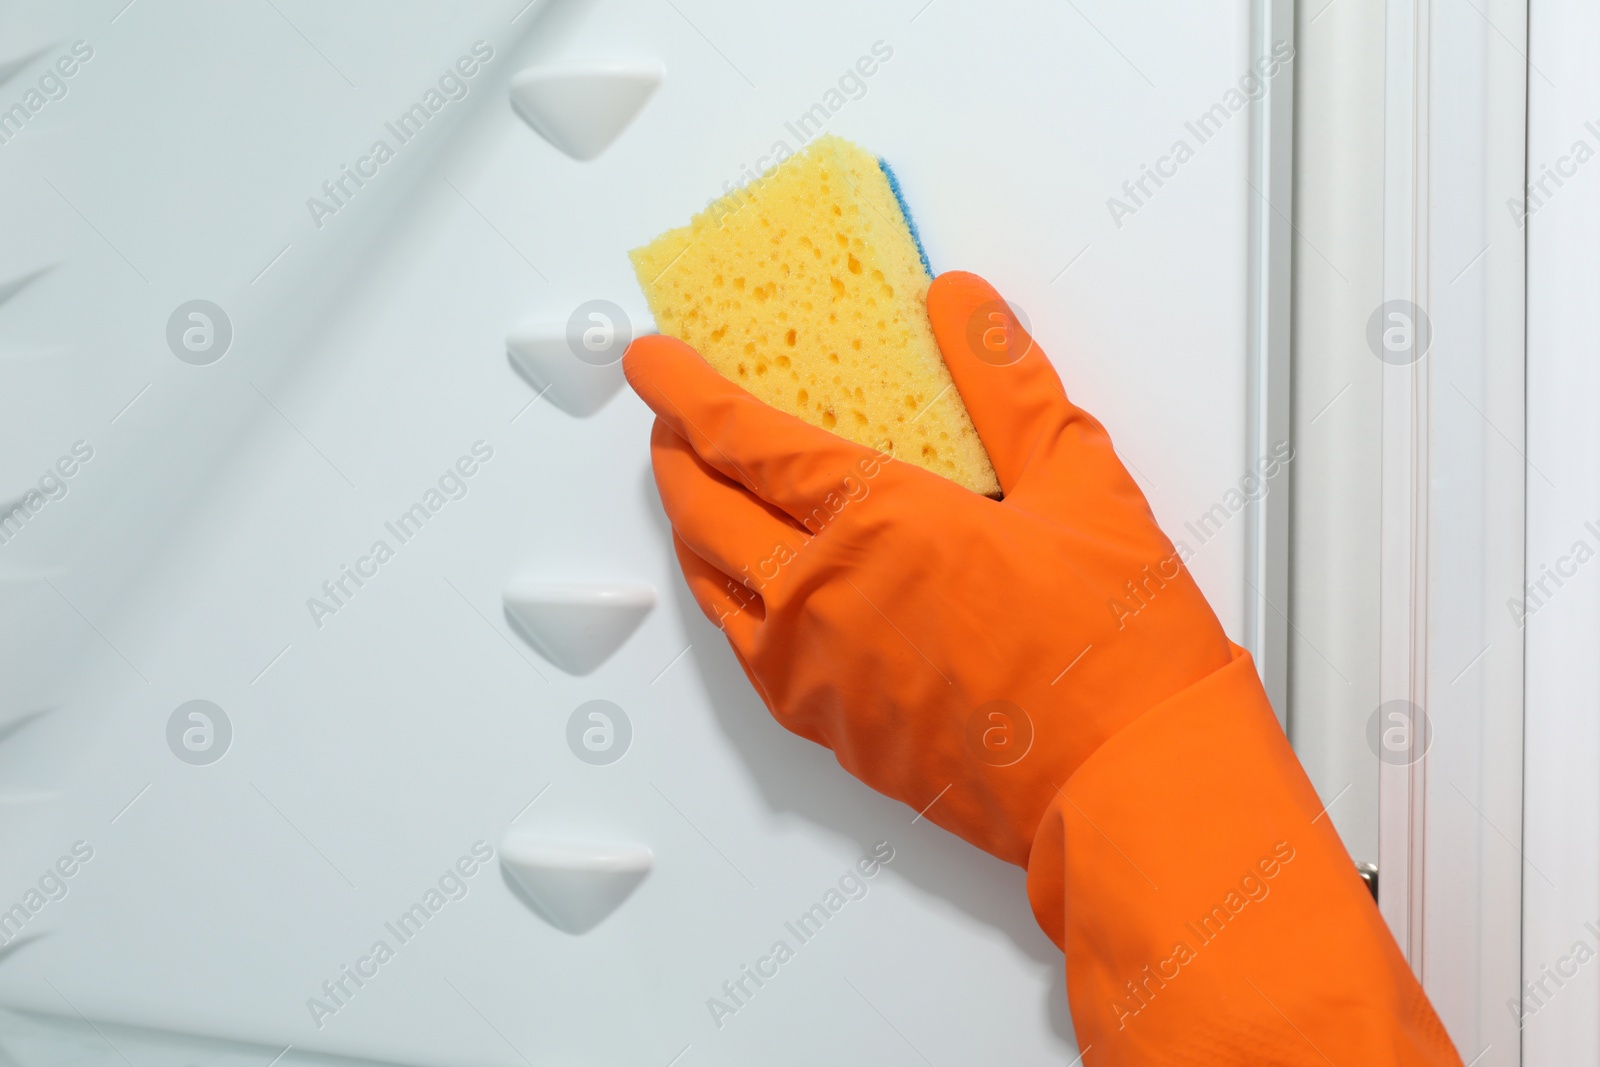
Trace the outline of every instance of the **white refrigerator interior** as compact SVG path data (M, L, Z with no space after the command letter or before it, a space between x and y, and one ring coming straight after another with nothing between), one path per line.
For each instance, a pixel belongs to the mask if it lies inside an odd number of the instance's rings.
M612 363L570 355L569 322L602 300L624 336L652 328L625 254L823 130L860 141L895 167L935 268L982 272L1017 306L1079 402L1099 416L1235 639L1244 640L1249 550L1239 487L1253 469L1249 375L1252 90L1262 59L1252 4L904 2L753 7L724 0L344 3L111 0L0 7L0 643L0 1064L331 1063L342 1057L403 1064L1069 1063L1076 1054L1059 955L1029 914L1022 871L986 856L845 775L826 752L776 726L679 579L648 465L649 416Z

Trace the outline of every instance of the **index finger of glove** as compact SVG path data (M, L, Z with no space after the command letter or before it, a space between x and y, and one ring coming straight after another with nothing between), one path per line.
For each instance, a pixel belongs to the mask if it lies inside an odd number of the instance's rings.
M631 386L659 418L687 442L705 463L802 523L850 478L874 477L889 457L811 425L766 404L721 375L690 347L670 337L651 335L633 341L624 358L624 371Z

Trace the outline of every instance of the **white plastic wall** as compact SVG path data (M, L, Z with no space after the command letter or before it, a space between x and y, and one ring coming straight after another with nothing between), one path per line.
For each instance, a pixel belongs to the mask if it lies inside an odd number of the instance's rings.
M1250 122L1228 103L1259 59L1251 5L842 3L768 9L715 1L427 4L134 2L0 7L0 106L30 109L1 147L0 498L29 510L0 553L0 908L24 907L0 959L1 1055L21 1064L194 1058L306 1064L334 1054L405 1063L1071 1062L1075 1054L1059 955L1033 924L1019 871L981 854L844 776L828 754L774 725L676 575L645 455L649 413L624 389L582 418L540 393L506 359L508 334L560 330L583 301L608 299L649 327L624 254L742 179L819 103L830 131L861 140L895 164L936 267L984 272L1022 309L1079 402L1100 415L1173 536L1236 494L1249 472ZM571 674L529 646L502 608L506 590L548 583L652 588L656 605L601 667ZM573 160L511 110L507 82L526 69L635 74L658 67L665 79L593 161ZM654 869L586 934L558 929L504 867L508 840L648 847ZM875 878L729 1018L708 1006L876 846ZM1193 569L1234 637L1243 639L1247 540L1242 517L1191 543ZM568 744L568 719L589 700L613 701L632 723L625 755L597 766ZM169 341L169 320L192 300L211 301L232 327L225 353L199 335L188 362ZM471 475L404 544L385 531L391 523L473 455ZM444 96L422 131L381 164L363 162L394 119L438 88ZM394 553L326 615L307 606L383 538ZM387 929L460 861L472 871L404 942ZM1128 191L1183 140L1194 153L1164 184ZM60 83L40 81L81 42L89 52ZM369 173L335 200L322 188L350 166ZM1191 124L1221 104L1226 118L1202 141ZM213 703L209 724L177 709L195 699ZM473 75L442 82L460 57L477 57Z

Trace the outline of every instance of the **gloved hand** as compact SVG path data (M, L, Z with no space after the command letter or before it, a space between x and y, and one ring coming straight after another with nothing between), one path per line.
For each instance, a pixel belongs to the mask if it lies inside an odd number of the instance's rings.
M630 382L657 414L652 443L655 473L686 579L703 611L719 624L767 706L784 726L832 748L845 769L984 849L1028 868L1028 897L1043 930L1064 950L1074 1026L1086 1063L1461 1064L1278 727L1248 654L1232 647L1095 420L1068 401L1052 368L985 282L969 274L946 274L932 283L927 307L945 359L999 476L1005 498L997 502L770 409L726 380L680 342L654 336L634 342L624 361Z
M658 416L652 436L653 467L681 566L700 607L721 626L750 679L780 724L833 750L843 768L999 858L1025 865L1042 814L1060 786L1103 742L1151 707L1231 662L1224 632L1096 420L1069 401L1052 366L986 281L955 271L932 283L927 306L943 356L1000 478L1004 499L992 500L763 405L675 339L650 335L632 343L623 362L628 381Z

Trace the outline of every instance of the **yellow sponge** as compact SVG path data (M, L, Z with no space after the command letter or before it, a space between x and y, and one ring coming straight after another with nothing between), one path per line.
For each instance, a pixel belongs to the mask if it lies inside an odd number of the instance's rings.
M696 348L717 370L768 404L852 440L928 469L984 495L999 496L998 480L938 349L925 309L930 273L887 170L861 147L828 134L746 186L713 203L686 225L629 254L659 330Z

